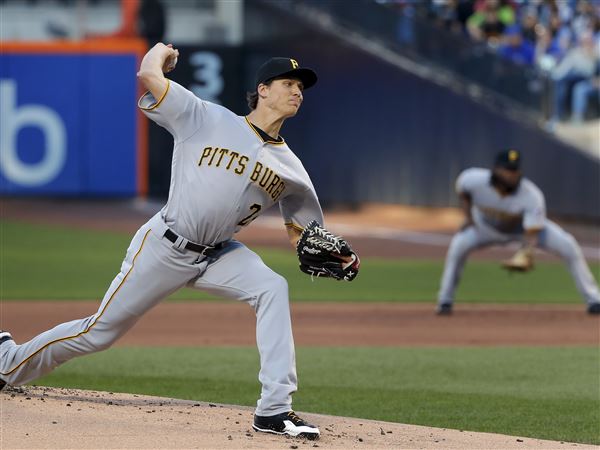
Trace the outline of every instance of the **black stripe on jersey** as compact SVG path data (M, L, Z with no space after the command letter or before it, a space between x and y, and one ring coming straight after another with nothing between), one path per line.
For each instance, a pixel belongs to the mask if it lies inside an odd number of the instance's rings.
M279 135L276 140L261 129L250 122L246 116L245 118L246 122L250 127L264 143L276 145L280 145L285 143L283 138Z

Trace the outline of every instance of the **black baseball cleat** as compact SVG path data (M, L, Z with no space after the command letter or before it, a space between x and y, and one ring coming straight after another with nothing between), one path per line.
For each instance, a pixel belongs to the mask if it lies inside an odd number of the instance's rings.
M318 439L320 435L319 429L315 426L305 421L296 415L293 410L288 412L272 416L262 416L254 415L253 428L256 431L282 435L287 435L295 437L300 437L312 440Z
M0 330L0 345L5 342L9 340L13 340L13 339L9 332L4 331ZM6 385L6 382L0 378L0 391L3 390Z
M596 315L600 314L600 302L598 303L592 303L588 305L587 310L588 314Z
M436 313L438 315L451 315L453 311L453 305L450 303L442 303L437 306Z

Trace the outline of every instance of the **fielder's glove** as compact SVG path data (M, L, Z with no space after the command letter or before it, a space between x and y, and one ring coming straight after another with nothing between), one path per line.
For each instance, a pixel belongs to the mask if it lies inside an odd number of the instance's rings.
M527 272L533 269L534 263L533 252L531 248L522 248L515 253L511 258L503 261L502 263L502 267L510 272Z
M299 263L300 270L312 276L321 277L329 277L338 280L352 281L358 274L360 263L358 256L344 239L338 236L335 236L320 225L317 221L313 220L306 227L303 231L296 247ZM350 262L346 262L339 258L339 256L344 256L352 258Z

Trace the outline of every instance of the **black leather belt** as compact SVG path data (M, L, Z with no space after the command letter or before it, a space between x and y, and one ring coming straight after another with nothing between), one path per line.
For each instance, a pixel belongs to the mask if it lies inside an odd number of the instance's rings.
M198 244L188 241L184 248L198 253L204 255L211 257L216 255L217 251L223 247L223 243L219 243L213 246L207 246ZM173 243L176 243L179 238L179 236L168 228L163 236Z

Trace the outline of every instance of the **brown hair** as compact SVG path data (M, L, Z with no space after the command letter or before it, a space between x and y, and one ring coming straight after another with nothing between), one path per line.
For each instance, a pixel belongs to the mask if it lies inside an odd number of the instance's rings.
M248 106L251 110L255 110L258 102L258 94L255 90L255 92L247 92L246 94L246 98Z
M246 94L246 98L248 106L251 110L255 110L257 106L259 96L257 91L253 91L255 92L247 92ZM268 86L272 83L273 79L271 79L261 83L259 83Z

